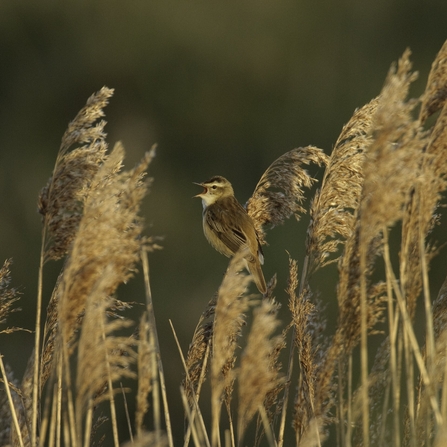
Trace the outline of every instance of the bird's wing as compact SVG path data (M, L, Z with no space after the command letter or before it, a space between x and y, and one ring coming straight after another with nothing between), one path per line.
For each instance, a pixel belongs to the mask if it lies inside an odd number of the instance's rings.
M209 227L229 250L233 251L233 254L237 252L242 245L246 245L247 241L247 237L243 231L238 225L233 222L229 222L225 219L217 218L217 216L213 215L213 211L211 208L206 214L205 218Z

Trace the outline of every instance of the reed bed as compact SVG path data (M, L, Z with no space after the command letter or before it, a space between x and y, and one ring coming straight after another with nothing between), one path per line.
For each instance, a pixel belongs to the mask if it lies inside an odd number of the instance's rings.
M434 60L424 93L409 99L409 88L418 75L412 69L408 50L392 65L378 96L354 112L336 141L330 156L314 146L293 149L274 161L261 178L246 206L264 244L271 228L309 211L310 219L302 259L289 259L287 295L288 321L280 321L275 276L270 280L266 296L249 295L251 276L243 269L244 252L235 254L217 291L200 317L186 356L179 349L179 359L184 365L184 379L180 387L185 416L183 421L171 421L166 395L180 391L166 387L153 307L147 253L159 248L155 238L144 235L140 206L153 181L146 176L156 152L153 147L133 170L123 170L124 148L119 142L110 152L106 140L104 110L114 91L105 87L91 97L65 131L51 178L38 196L38 204L42 219L42 244L36 314L35 347L22 380L18 380L1 355L0 446L174 446L173 427L184 426L183 445L219 447L242 446L443 446L447 444L447 277L439 291L433 291L430 282L430 264L442 259L441 248L431 237L434 227L445 224L441 211L447 186L447 41ZM146 290L139 322L125 319L123 311L131 305L117 300L117 286L131 279L138 265L143 271ZM9 314L17 310L20 294L11 285L11 260L6 260L0 270L0 332L6 334L19 329L6 326ZM42 310L43 269L50 261L65 260L47 308ZM334 296L322 296L312 278L332 264L337 267L338 281ZM313 168L325 168L323 179L307 210L303 202L317 181L310 173ZM123 394L128 433L119 430L116 394ZM323 302L337 302L336 324L330 325ZM134 401L135 415L129 413L127 402ZM121 383L137 382L130 391ZM416 318L418 306L424 317Z

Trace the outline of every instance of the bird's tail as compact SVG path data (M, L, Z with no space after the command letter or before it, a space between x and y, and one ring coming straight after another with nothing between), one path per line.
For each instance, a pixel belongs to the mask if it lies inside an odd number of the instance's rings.
M254 282L258 289L262 294L266 294L267 290L267 288L265 280L261 266L259 260L255 260L251 262L247 260L247 266L249 271L253 277Z

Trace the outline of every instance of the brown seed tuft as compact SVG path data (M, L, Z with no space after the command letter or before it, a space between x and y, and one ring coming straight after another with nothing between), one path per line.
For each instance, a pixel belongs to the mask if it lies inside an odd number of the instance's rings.
M42 215L44 225L47 229L46 252L46 259L59 259L65 255L75 236L82 214L83 207L92 179L105 159L107 147L105 140L106 134L104 133L105 121L101 121L93 127L95 121L104 115L103 110L113 93L113 89L103 88L89 98L86 105L69 125L63 137L53 173L47 184L42 190L39 197L39 211ZM84 145L68 151L74 144Z
M293 215L299 220L299 213L305 213L305 209L301 206L304 200L304 193L303 188L310 188L315 181L302 166L313 163L319 166L326 165L328 158L321 149L311 146L303 148L297 148L286 153L272 163L262 176L246 206L247 211L254 223L261 243L265 243L263 225L277 226Z

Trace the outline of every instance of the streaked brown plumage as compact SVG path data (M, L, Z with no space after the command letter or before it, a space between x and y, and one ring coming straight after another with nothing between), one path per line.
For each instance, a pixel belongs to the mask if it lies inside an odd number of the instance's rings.
M245 258L247 266L259 291L265 295L267 289L261 266L263 262L263 254L254 225L250 217L234 196L234 191L229 181L220 176L216 176L205 182L196 184L205 188L203 192L195 196L202 198L203 208L203 225L204 233L209 243L219 252L228 257L232 256L241 249L247 249L249 254Z

